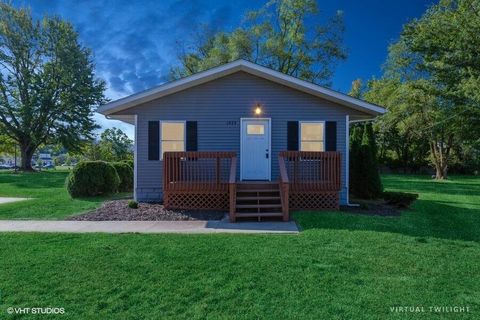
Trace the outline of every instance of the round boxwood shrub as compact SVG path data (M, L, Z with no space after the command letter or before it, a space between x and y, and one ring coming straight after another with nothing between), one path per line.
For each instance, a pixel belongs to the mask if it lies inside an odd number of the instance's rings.
M120 183L120 179L115 168L109 163L101 161L85 161L77 164L75 167L70 173L66 181L66 186L69 193L72 197L83 197L96 196L105 194L109 194L117 192Z
M113 162L111 163L116 170L118 175L120 179L120 182L118 190L122 192L125 192L133 190L133 167L131 167L128 163L121 161L123 162Z

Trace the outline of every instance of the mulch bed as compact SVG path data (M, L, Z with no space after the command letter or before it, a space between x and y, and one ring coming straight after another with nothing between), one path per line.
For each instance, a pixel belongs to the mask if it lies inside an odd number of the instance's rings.
M139 203L137 209L133 209L128 207L129 200L116 200L105 202L100 208L83 214L71 217L69 220L85 221L176 221L199 220L221 220L224 216L226 212L211 210L206 211L192 210L166 210L162 204L146 203Z
M395 206L387 204L383 201L372 201L370 202L363 202L361 206L341 206L341 211L347 213L360 214L364 215L377 216L400 216L401 212L399 208Z

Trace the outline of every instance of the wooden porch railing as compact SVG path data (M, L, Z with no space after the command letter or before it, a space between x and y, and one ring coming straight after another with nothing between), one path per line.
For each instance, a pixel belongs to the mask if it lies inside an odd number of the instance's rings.
M279 164L279 169L280 173L279 182L280 197L282 206L283 220L288 222L289 218L289 180L288 175L286 170L286 166L284 158L280 155L279 156L278 160Z
M236 156L232 158L231 163L229 179L229 215L230 221L235 222L235 218L236 198L236 168L237 160Z
M163 182L164 202L165 208L200 209L225 209L229 208L229 193L231 186L232 172L235 181L236 165L236 152L214 152L165 152L163 162Z
M280 175L281 181L288 181L288 187L287 192L283 191L283 197L288 199L289 208L296 209L330 209L339 207L339 192L341 188L341 156L339 152L317 152L295 151L282 151L279 155ZM284 194L287 193L288 197Z

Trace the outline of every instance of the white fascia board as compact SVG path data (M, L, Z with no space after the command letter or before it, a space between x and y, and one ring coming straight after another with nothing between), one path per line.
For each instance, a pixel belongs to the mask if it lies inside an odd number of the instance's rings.
M106 115L108 116L104 116L108 119L118 120L120 121L134 125L135 125L135 116L133 115Z

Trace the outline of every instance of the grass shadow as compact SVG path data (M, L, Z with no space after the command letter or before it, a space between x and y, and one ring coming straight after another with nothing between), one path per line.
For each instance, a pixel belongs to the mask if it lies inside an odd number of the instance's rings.
M340 212L298 212L293 215L304 231L320 229L332 229L356 231L373 231L397 233L410 236L419 237L432 237L451 240L473 241L480 242L480 209L472 208L463 208L453 205L449 205L431 200L417 200L413 209L402 212L400 216L392 217L368 216L364 215Z
M60 187L64 185L65 180L69 173L68 171L42 171L40 172L21 172L17 173L9 172L2 172L0 175L0 182L11 187L15 187L19 189L29 189L54 188Z
M427 176L407 175L389 175L385 176L382 176L382 182L391 189L408 192L427 193L431 193L449 195L471 195L473 196L478 195L479 191L478 183L480 178L475 176L452 176L450 179L442 181L437 181L433 180Z

